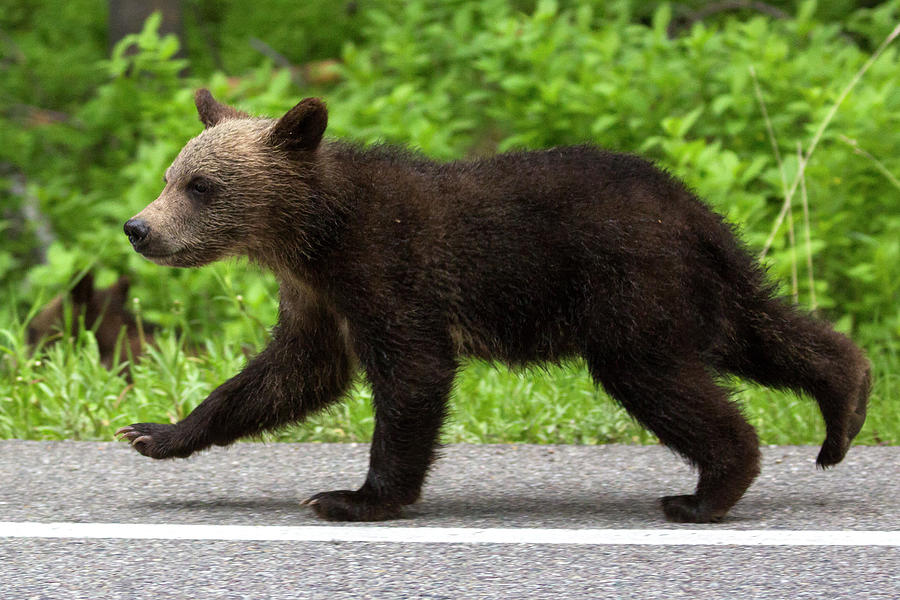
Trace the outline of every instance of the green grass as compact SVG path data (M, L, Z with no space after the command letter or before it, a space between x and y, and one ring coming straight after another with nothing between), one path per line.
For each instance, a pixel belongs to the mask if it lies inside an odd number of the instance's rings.
M4 355L0 371L0 438L110 440L117 427L140 421L174 422L182 418L216 386L241 369L246 359L240 343L225 337L211 337L200 347L186 353L187 342L169 328L159 335L158 344L133 367L133 384L99 365L94 337L86 334L50 347L41 357L28 357L22 326L0 329L0 350ZM594 386L581 362L575 361L567 366L515 371L481 362L466 364L457 379L451 413L442 435L445 442L497 443L656 443L655 438L636 424L627 413ZM735 380L728 382L764 444L817 444L824 438L824 426L814 402L788 393L776 392ZM870 343L868 350L874 366L875 384L867 423L857 443L900 443L900 361L892 338ZM338 442L369 440L372 430L371 391L359 380L347 400L305 422L266 436L268 440Z

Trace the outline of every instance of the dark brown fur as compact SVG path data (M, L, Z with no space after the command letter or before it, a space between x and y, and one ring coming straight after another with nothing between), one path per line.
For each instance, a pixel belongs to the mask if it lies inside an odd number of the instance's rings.
M142 332L134 316L127 308L128 294L130 282L126 276L121 276L112 286L96 290L92 273L86 273L74 286L67 296L58 296L44 307L28 324L27 341L30 347L35 348L39 345L45 347L58 341L65 335L77 335L79 322L83 317L84 327L92 332L96 340L101 362L107 369L112 369L115 365L140 356L144 349L144 343L152 343L151 331L154 326L144 323ZM71 308L71 327L68 334L65 330L65 305L66 297ZM130 371L126 370L126 376L130 376ZM124 337L120 340L124 328Z
M254 119L222 106L201 90L197 102L206 130L188 144L167 172L167 184L160 197L125 226L135 248L162 265L195 266L240 253L273 270L280 281L280 316L270 345L176 425L139 423L119 430L140 453L156 458L178 457L300 420L343 397L358 364L372 385L376 420L369 473L361 489L319 493L308 501L320 516L340 520L375 520L395 517L419 496L435 447L460 357L470 356L521 365L583 357L594 379L643 424L700 470L695 494L662 498L665 515L673 521L718 521L741 496L759 471L756 435L715 375L728 372L815 397L826 421L827 435L817 461L824 468L840 461L864 422L869 386L869 363L847 337L776 298L762 271L724 221L673 178L642 159L585 146L506 154L480 160L438 163L390 146L365 149L339 142L320 142L328 114L319 100L305 99L279 120Z

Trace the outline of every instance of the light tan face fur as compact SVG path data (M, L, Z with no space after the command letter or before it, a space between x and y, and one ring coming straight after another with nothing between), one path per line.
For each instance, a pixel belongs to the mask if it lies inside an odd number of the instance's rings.
M231 256L246 255L259 260L271 255L275 246L286 241L303 244L303 235L297 232L297 220L307 213L303 206L310 196L309 179L316 171L315 154L327 125L327 108L317 97L303 99L279 119L253 118L241 111L217 102L208 90L200 89L194 96L201 122L207 127L201 134L189 141L166 172L164 188L159 197L125 224L125 231L136 250L159 265L193 267ZM273 234L276 230L289 233L280 237Z
M275 121L267 119L230 119L209 128L188 142L166 172L164 188L158 198L133 218L143 220L149 228L149 235L138 250L147 258L161 265L184 267L198 266L224 258L248 253L254 238L251 234L256 224L265 221L259 213L264 210L269 195L262 182L272 182L271 150L267 149L265 139ZM197 193L198 181L205 192Z

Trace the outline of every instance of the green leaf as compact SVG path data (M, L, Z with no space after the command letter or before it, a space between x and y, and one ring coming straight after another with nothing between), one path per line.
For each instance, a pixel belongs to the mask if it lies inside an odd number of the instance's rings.
M666 41L668 38L668 29L672 16L671 5L667 2L663 2L655 11L652 18L652 26L655 37L657 41Z
M680 139L684 137L697 120L703 111L703 107L699 106L683 117L667 117L662 120L661 125L664 131L671 136Z

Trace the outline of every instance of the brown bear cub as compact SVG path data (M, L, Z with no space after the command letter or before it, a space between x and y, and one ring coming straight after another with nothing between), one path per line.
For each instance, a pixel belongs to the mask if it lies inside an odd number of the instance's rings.
M83 318L84 327L92 332L96 340L101 363L108 369L141 355L147 343L152 343L152 331L155 327L145 322L140 327L135 317L127 308L127 304L130 281L127 276L120 276L116 282L107 288L95 289L93 274L88 272L79 279L69 293L67 299L71 306L71 331L65 332L65 297L61 295L53 299L29 322L27 329L27 343L33 349L41 345L45 347L58 341L66 335L77 336L79 321ZM130 378L130 370L125 370L125 376Z
M360 489L322 492L304 502L327 519L367 521L398 517L402 506L417 501L431 461L461 357L474 357L516 365L583 357L593 378L636 419L699 470L695 494L663 497L663 512L673 521L718 521L739 500L759 471L758 441L754 431L715 377L728 372L771 386L805 392L817 400L828 429L817 463L825 468L841 461L864 422L870 383L869 364L861 351L846 337L773 296L773 287L729 226L679 182L643 159L584 146L503 154L489 158L439 163L391 146L365 147L323 139L328 113L320 99L305 99L279 119L255 118L218 102L204 89L195 98L205 130L187 144L165 174L166 185L160 196L124 226L135 250L162 266L192 267L239 254L271 269L280 281L280 315L270 345L177 424L133 424L117 431L140 453L157 459L178 457L301 420L343 397L359 365L373 388L375 424L368 475Z

